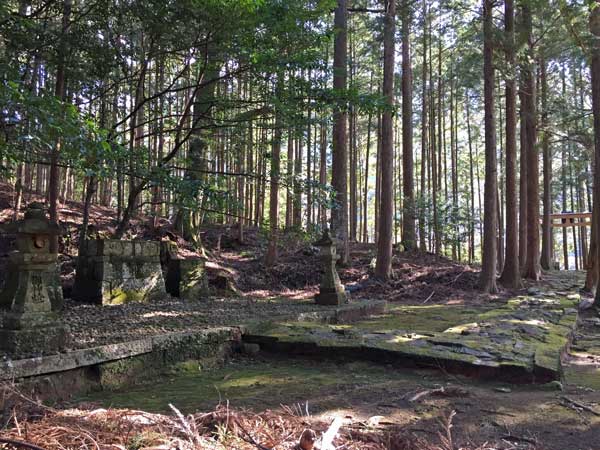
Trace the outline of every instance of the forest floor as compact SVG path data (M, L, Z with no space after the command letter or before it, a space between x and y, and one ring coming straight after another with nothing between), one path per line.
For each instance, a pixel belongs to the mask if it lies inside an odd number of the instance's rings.
M587 312L575 337L575 349L567 359L565 382L536 385L518 385L495 381L480 381L439 369L415 369L364 361L291 358L280 355L237 356L221 367L203 371L191 364L174 367L158 382L113 392L102 392L48 409L24 400L5 418L13 427L0 431L0 438L31 442L49 450L67 448L182 450L196 448L233 449L294 448L304 428L314 428L319 436L337 416L344 422L336 442L337 448L412 450L499 449L598 450L600 439L600 385L596 386L600 361L600 343L596 344L597 315ZM267 269L262 265L267 239L258 229L247 230L243 244L235 239L235 228L216 226L205 229L202 237L209 256L208 266L214 294L206 308L215 310L199 323L213 325L217 317L225 323L253 309L261 317L273 315L272 303L288 305L295 312L305 309L317 290L321 274L317 252L304 235L287 233L281 244L279 264ZM558 278L564 290L577 295L581 275L560 272L537 284L491 296L476 291L478 268L429 254L395 252L393 262L394 278L385 284L372 278L374 245L354 243L349 267L340 268L340 276L353 300L378 299L403 307L432 305L470 308L491 305L504 305L510 298L548 288ZM127 317L143 318L144 311L121 306L107 308L110 314L101 313L100 307L67 303L67 315L84 329L101 314L107 322L129 323L131 333L168 331L169 321L160 315L141 324ZM81 203L71 202L59 209L65 232L61 258L64 288L68 294L73 272L78 226L81 222ZM147 217L136 218L128 237L159 238L168 230L168 220L160 219L158 229L151 228ZM114 229L114 209L93 207L91 222L101 236ZM11 189L0 184L0 222L11 220ZM235 289L221 290L217 278L225 274ZM174 299L165 299L164 308L181 308ZM169 407L170 403L189 416L179 415ZM9 248L0 244L0 255Z

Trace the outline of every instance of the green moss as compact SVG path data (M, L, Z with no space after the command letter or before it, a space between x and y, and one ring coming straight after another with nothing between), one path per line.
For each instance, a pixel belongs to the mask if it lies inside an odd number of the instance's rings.
M147 295L143 292L132 290L123 290L119 288L115 288L110 290L110 297L104 299L103 304L119 305L131 302L143 302L147 300Z
M600 391L600 367L570 365L564 368L564 378L567 385L588 388L598 391Z
M189 370L169 374L151 384L110 392L94 393L78 400L98 402L105 406L128 408L160 412L169 411L169 402L185 413L201 409L212 409L216 404L231 400L233 406L257 407L264 409L266 401L271 407L298 402L304 402L313 396L316 390L328 389L337 392L345 386L351 387L361 379L369 379L369 384L386 383L400 375L390 373L387 367L358 362L344 365L324 362L317 365L300 360L287 360L285 361L255 362L250 361L230 364L222 368L203 372L194 369L192 365L187 366ZM402 376L422 380L420 373L402 374Z
M476 308L441 305L419 306L391 306L387 313L351 324L339 325L330 325L311 322L296 322L268 323L262 327L254 325L250 334L268 346L274 342L285 344L286 348L321 348L325 351L353 348L366 355L379 350L395 353L399 360L408 359L419 361L457 362L477 366L500 367L510 367L530 373L537 369L545 377L558 377L560 372L560 358L569 341L576 319L576 311L564 311L574 303L558 296L551 299L520 297L498 307L485 306Z

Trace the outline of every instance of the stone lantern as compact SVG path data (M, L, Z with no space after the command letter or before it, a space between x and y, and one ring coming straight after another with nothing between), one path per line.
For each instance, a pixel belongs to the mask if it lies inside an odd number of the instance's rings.
M14 355L23 354L56 352L66 346L67 330L59 321L57 313L52 310L52 301L58 286L51 286L57 272L57 253L50 253L50 239L59 233L58 224L48 220L43 205L39 203L31 203L25 213L24 219L10 224L5 229L9 232L16 234L16 250L9 257L8 269L10 274L0 295L0 307L3 311L0 324L0 350Z
M325 230L322 237L312 245L320 247L320 257L322 261L324 269L324 273L321 282L319 292L315 298L316 303L322 305L341 305L347 301L345 290L341 282L336 269L336 262L340 257L336 252L336 240L331 237L328 229Z

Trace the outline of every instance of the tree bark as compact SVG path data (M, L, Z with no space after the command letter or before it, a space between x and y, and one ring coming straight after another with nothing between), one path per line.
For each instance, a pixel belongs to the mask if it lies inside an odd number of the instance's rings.
M506 163L506 251L503 271L500 279L503 285L510 288L518 288L521 283L520 276L518 246L518 232L517 181L517 158L516 135L516 93L515 70L514 6L514 0L505 0L505 18L506 56L507 68L509 75L505 81L506 109L505 115Z
M55 89L55 96L62 101L66 101L66 58L68 49L66 39L66 35L69 29L72 6L72 0L64 0L63 5L61 35L62 36L59 49L59 60L57 69ZM60 175L58 166L61 144L61 139L58 139L56 144L52 151L51 155L49 177L48 187L49 211L50 220L58 223L58 206L59 184ZM50 242L50 251L54 253L58 251L58 236L53 236Z
M417 245L415 230L414 174L413 147L412 96L413 83L412 82L412 69L410 35L411 15L409 2L405 0L402 15L402 154L403 184L403 216L402 241L405 249L409 251L416 249Z
M336 103L334 113L332 167L332 186L335 192L336 205L331 212L331 226L333 233L341 242L340 263L347 264L349 260L348 231L347 170L348 165L347 140L347 107L345 97L347 78L347 0L338 0L337 6L334 17L335 37L334 45L333 80L334 91L341 97Z
M598 218L600 215L600 0L596 0L592 5L589 21L590 25L590 30L593 36L591 51L592 108L593 112L595 162L594 167L594 217ZM593 264L589 270L595 271L596 284L598 283L600 264L600 227L597 220L595 230L592 226L596 239L596 264ZM600 307L600 289L596 288L595 303L595 307Z
M423 3L423 46L422 81L422 100L421 123L421 156L420 179L420 194L419 217L419 240L420 250L424 253L427 249L426 220L425 206L426 198L426 182L428 150L428 140L427 119L428 115L427 88L427 3L425 0Z
M494 86L495 82L493 60L493 20L492 16L493 0L483 0L484 57L484 116L485 138L485 167L484 222L482 268L480 279L480 288L486 293L497 293L496 283L497 245L496 233L497 225L497 209L496 205L497 187L497 166L494 98Z
M393 209L393 186L394 144L393 121L394 93L394 69L396 0L386 0L385 6L384 29L384 58L383 81L383 96L385 100L385 107L382 117L381 175L381 199L378 240L378 247L375 271L376 276L383 279L389 279L392 272Z
M544 270L548 270L552 269L553 252L552 249L552 230L550 216L552 212L552 194L551 190L552 182L552 157L549 143L548 116L548 100L547 65L544 57L540 57L540 64L541 100L542 116L541 120L543 168L543 185L544 189L543 196L542 244L540 264Z
M536 141L536 109L535 92L536 88L532 65L533 57L532 14L528 4L522 3L522 15L524 40L527 44L528 50L521 67L523 82L522 108L524 116L525 134L525 147L521 150L526 153L527 165L527 178L526 182L527 192L527 253L524 274L527 279L539 280L541 275L540 260L539 205L539 156Z
M272 266L277 262L278 256L278 235L279 231L278 220L279 210L278 206L279 190L280 164L280 158L282 134L282 126L281 113L278 106L275 113L275 127L272 145L270 184L269 218L270 234L268 247L265 260L266 267ZM279 73L276 90L278 95L281 95L283 84L282 75Z

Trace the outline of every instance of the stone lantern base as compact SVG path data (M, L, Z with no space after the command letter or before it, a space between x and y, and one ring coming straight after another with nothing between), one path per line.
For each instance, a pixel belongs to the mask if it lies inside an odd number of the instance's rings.
M60 325L52 325L54 326L32 328L15 330L5 329L0 329L0 352L6 353L10 355L17 355L46 354L58 352L64 350L68 343L68 339L69 335L67 327Z
M316 304L323 305L341 305L347 303L347 299L343 286L341 291L336 289L330 290L325 290L321 288L319 293L315 296L315 300Z

